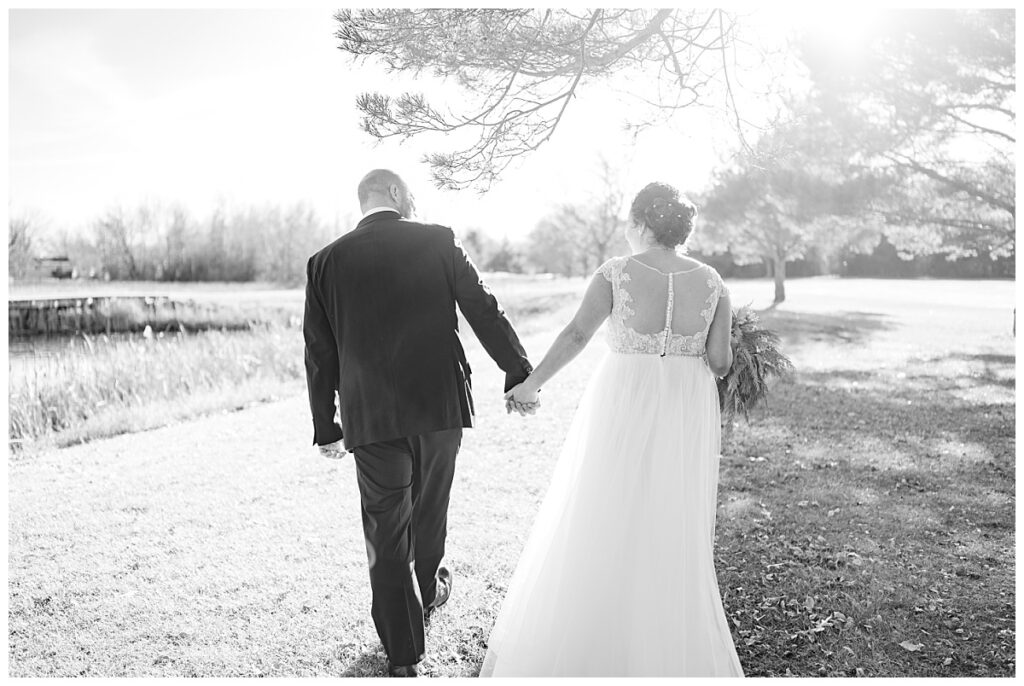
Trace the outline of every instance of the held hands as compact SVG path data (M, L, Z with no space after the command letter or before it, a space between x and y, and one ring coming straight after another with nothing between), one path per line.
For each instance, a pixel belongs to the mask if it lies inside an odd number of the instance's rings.
M528 378L527 380L509 390L504 396L506 403L506 412L509 413L516 411L522 416L535 414L538 407L540 407L539 390L532 387Z

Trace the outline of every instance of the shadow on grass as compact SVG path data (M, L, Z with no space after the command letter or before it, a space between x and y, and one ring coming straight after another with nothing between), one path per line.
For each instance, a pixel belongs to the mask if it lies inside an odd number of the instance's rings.
M945 359L949 359L965 361L977 361L985 363L987 365L1013 365L1015 362L1015 356L1011 355L991 354L992 353L973 354L956 353L947 355Z
M773 388L771 407L751 415L751 424L738 423L723 458L718 535L719 579L740 657L748 676L1011 676L1015 673L1014 502L1014 399L1004 384L1013 374L1013 357L1005 355L951 355L957 374L931 360L910 364L903 380L858 370L800 373Z
M387 676L387 668L386 657L379 645L377 648L366 650L347 666L346 666L341 675L343 677L378 677Z
M971 377L978 385L995 385L1010 389L1015 389L1015 356L987 353L972 354L954 353L935 359L939 363L949 361L972 363L979 363L984 366L980 373Z
M809 342L820 342L838 344L863 342L875 332L892 328L889 315L867 312L844 312L840 314L827 314L770 309L756 312L762 324L778 333L787 347Z

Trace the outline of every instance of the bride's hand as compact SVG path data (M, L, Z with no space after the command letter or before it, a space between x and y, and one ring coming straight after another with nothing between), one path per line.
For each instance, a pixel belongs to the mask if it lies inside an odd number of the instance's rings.
M540 405L539 394L539 389L533 389L527 380L511 389L504 395L506 402L506 410L508 414L514 410L518 411L522 416L529 414L534 414Z

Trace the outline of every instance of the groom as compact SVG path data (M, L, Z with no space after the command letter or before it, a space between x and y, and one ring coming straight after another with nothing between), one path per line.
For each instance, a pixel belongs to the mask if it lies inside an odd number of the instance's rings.
M463 428L472 426L474 413L469 368L458 334L457 304L490 356L506 374L505 391L523 381L533 369L516 333L449 227L413 222L414 199L405 182L390 169L369 171L357 188L363 218L354 229L312 256L308 262L304 320L305 362L315 442L326 456L340 457L352 451L356 465L372 592L372 617L387 656L390 676L415 676L424 654L424 622L451 594L452 576L440 563L444 554L449 496ZM340 426L335 420L335 392L338 396Z

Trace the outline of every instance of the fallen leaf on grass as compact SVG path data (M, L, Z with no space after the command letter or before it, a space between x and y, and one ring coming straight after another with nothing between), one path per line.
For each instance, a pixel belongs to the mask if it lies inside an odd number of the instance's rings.
M908 641L902 641L899 645L906 650L911 652L915 652L920 650L923 646L923 644L919 644Z

